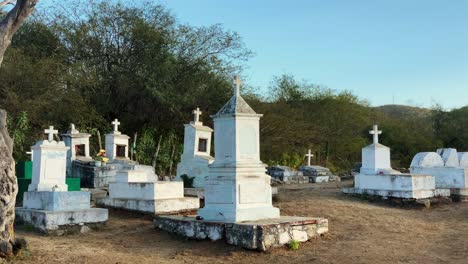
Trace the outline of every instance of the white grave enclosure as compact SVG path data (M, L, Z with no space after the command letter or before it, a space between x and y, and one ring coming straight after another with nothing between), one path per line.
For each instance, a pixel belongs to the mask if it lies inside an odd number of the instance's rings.
M113 131L105 136L105 141L106 155L110 161L117 160L129 160L128 156L129 140L130 137L126 135L121 133L118 129L120 123L117 118L112 122L113 126Z
M47 233L71 225L78 225L102 223L107 221L108 215L107 209L102 209L90 208L90 193L78 191L76 192L68 192L68 187L65 183L66 175L66 156L69 149L62 141L57 142L53 140L53 135L59 133L51 127L45 131L49 135L47 140L39 141L32 147L33 153L33 172L32 181L28 188L28 192L24 192L23 207L16 209L17 218L22 222L30 224L42 231Z
M180 163L177 166L177 173L176 180L181 181L181 175L186 175L189 177L194 177L193 187L198 188L203 188L205 185L205 177L207 177L209 173L208 165L214 162L214 158L210 155L211 149L211 139L213 130L207 126L203 126L203 124L200 120L201 111L198 108L193 111L194 117L194 121L184 125L185 129L184 138L184 148Z
M463 152L459 153L456 149L450 148L438 149L437 152L423 152L416 154L411 163L410 170L412 174L423 175L430 175L435 177L435 184L437 189L449 189L451 194L454 195L468 196L468 152Z
M93 160L90 155L90 150L89 139L92 135L85 133L81 133L76 129L74 124L71 124L69 129L66 134L62 134L62 137L65 144L69 149L67 153L67 175L71 176L71 172L72 162L76 160L88 162Z
M129 210L156 214L177 212L198 209L199 207L199 199L191 197L184 197L184 193L183 182L177 181L157 181L157 177L153 170L149 171L150 166L137 165L134 170L122 170L118 171L114 181L109 182L109 197L99 200L97 203L116 208L121 208Z
M379 144L378 139L378 135L382 133L375 125L370 133L374 136L373 144L362 149L362 167L360 173L355 176L354 188L343 188L344 193L356 193L374 195L388 197L407 198L420 199L432 197L436 195L435 183L434 176L426 175L403 174L392 169L390 164L390 149L383 145Z
M205 207L199 210L198 215L208 221L238 222L245 221L253 221L263 219L280 218L279 209L272 206L272 196L270 182L271 177L266 174L266 165L261 162L260 157L259 126L259 120L262 115L256 114L240 95L240 80L237 76L234 82L234 95L214 117L215 160L209 167L209 175L205 182Z

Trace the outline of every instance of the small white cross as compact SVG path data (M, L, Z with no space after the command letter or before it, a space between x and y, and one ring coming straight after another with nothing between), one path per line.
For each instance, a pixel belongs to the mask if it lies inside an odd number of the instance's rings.
M240 87L242 83L242 82L239 75L236 75L233 81L234 93L234 94L236 97L240 95Z
M120 125L120 121L119 123L118 119L115 119L112 123L114 127L114 132L118 132L118 126Z
M202 113L198 107L197 106L196 110L193 110L192 112L194 115L194 123L196 124L200 122L200 116Z
M378 126L376 125L374 125L373 128L374 129L369 132L369 133L373 135L373 142L374 144L378 144L379 140L378 135L383 134L381 133L383 132L378 130Z
M311 149L309 149L307 154L306 155L308 162L308 166L311 166L311 159L314 155L311 153Z
M44 132L44 133L48 134L48 141L51 142L53 141L54 134L58 134L58 130L54 130L54 127L53 126L49 126L49 129L45 129Z

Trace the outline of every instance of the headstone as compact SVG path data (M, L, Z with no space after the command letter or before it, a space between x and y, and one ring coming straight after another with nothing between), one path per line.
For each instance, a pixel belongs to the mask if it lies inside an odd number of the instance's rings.
M126 135L121 133L118 129L120 122L116 118L112 123L113 127L113 131L106 135L105 139L106 145L106 155L110 161L117 160L129 160L128 154L129 140L130 137Z
M69 149L67 153L67 175L71 177L72 175L72 162L75 160L85 161L87 162L92 161L90 154L90 148L89 139L92 135L85 133L81 133L76 129L74 124L71 124L69 130L64 134L61 135L65 144Z
M440 148L442 149L438 149L437 152L442 158L444 162L444 166L447 167L459 167L459 159L458 154L456 149L452 148Z
M266 175L265 170L266 165L260 161L259 122L261 115L256 113L245 101L240 95L240 78L236 77L233 83L234 89L234 95L221 109L216 115L212 116L214 120L215 142L215 162L209 166L210 171L205 183L205 207L198 211L198 215L208 221L236 222L275 218L280 218L279 209L272 206L272 192L270 184L270 176Z
M440 167L444 166L444 162L441 156L435 152L422 152L417 154L416 154L411 163L410 167Z
M184 148L180 163L177 166L177 172L176 179L180 181L182 180L181 176L185 175L190 178L194 177L193 183L192 187L201 188L205 186L205 177L207 177L209 173L208 169L208 165L214 161L214 158L210 155L211 151L211 139L213 130L207 126L203 126L203 124L200 120L201 111L198 108L192 112L194 115L194 120L189 123L184 125L185 129L184 138Z
M379 131L377 125L374 125L372 130L369 133L373 135L373 144L370 145L362 149L362 162L361 173L366 174L375 174L381 172L387 172L392 171L390 159L390 149L383 145L379 144L378 135L382 133L382 131Z
M58 133L52 126L45 130L48 135L48 140L39 141L31 148L34 153L33 158L33 172L32 181L28 188L28 191L62 191L64 192L68 190L68 186L66 184L66 156L68 149L62 141L58 142L53 139L53 136Z
M314 155L311 153L311 149L309 149L307 155L306 153L307 161L307 166L311 166L311 159Z
M458 154L460 167L467 168L468 168L468 152L459 152Z

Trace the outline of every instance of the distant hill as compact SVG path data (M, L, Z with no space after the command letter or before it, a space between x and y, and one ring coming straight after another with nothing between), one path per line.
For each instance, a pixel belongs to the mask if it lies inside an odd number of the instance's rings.
M429 116L431 111L430 109L410 106L404 105L385 105L377 107L374 108L382 112L390 117L399 118L425 118Z

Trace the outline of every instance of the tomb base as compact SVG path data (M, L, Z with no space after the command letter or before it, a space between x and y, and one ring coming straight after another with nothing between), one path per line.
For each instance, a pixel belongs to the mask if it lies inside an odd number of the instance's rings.
M192 197L196 197L200 199L204 199L204 188L184 188L184 196Z
M387 197L391 197L411 199L421 199L430 198L439 195L443 195L447 193L436 191L434 176L424 175L400 174L359 174L355 176L355 184L354 188L344 188L342 192L347 193L366 194Z
M106 197L106 198L97 200L97 204L109 207L141 212L157 214L163 214L179 212L197 210L200 206L199 199L194 197L168 198L170 199L157 199L147 200L135 199L115 198Z
M80 226L92 226L104 224L108 219L108 209L92 208L68 211L51 211L31 209L21 208L16 208L16 222L19 224L26 224L31 225L40 232L47 234L52 234L61 230L63 231L72 228L80 228Z
M23 200L23 207L26 209L33 209L51 211L68 211L86 209L90 208L90 192L73 191L75 192L25 192Z
M329 182L329 178L331 177L328 176L310 176L310 178L309 178L312 183L324 183Z
M450 192L452 196L456 197L456 200L460 202L468 202L468 188L461 188L459 189L451 189Z
M323 218L312 218L283 216L279 218L265 220L231 223L196 220L194 216L160 216L155 218L153 222L155 228L179 235L187 238L200 240L209 239L213 241L218 240L223 240L229 244L253 250L266 251L272 248L289 244L293 241L304 242L324 234L328 232L328 220Z

